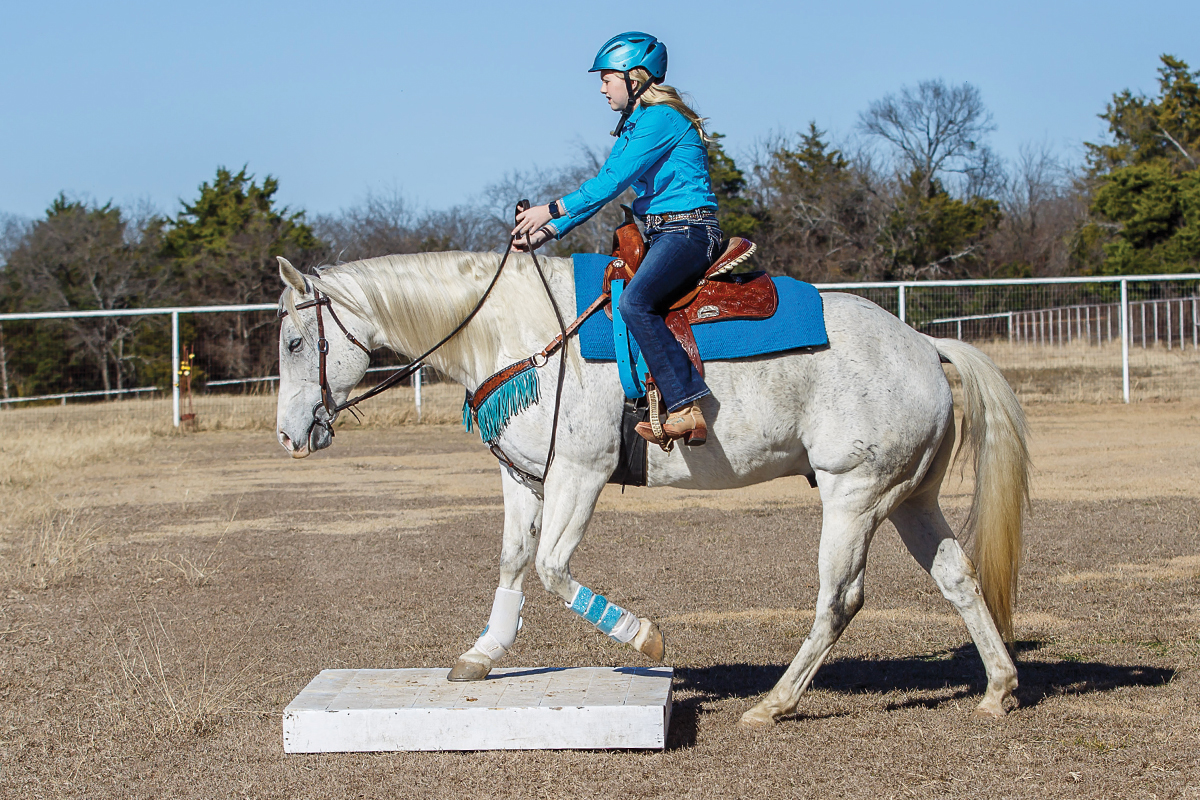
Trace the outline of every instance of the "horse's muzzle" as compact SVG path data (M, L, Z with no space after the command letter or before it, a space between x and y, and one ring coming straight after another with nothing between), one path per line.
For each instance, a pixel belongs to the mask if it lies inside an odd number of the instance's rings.
M277 435L280 443L289 454L294 458L303 458L310 454L310 448L307 441L302 446L298 447L286 433L280 430Z

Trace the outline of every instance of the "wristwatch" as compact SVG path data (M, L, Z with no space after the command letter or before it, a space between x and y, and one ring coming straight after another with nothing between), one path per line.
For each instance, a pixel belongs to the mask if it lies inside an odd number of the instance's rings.
M552 219L557 219L561 217L562 213L557 200L556 200L549 203L548 208Z

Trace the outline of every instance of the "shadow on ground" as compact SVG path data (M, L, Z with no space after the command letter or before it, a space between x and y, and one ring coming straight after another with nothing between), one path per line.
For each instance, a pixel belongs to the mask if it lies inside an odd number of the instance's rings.
M949 702L981 697L987 685L984 670L974 645L968 644L937 654L896 659L842 658L825 664L817 674L812 687L845 696L895 693L919 693L915 696L878 706L878 710L890 711L914 707L935 708ZM1145 666L1031 658L1024 653L1040 649L1042 642L1022 641L1015 643L1020 686L1015 695L1021 708L1037 707L1046 697L1107 692L1124 687L1164 686L1175 676L1174 670ZM668 748L688 747L694 744L698 718L708 712L707 705L731 698L754 698L771 689L784 673L787 666L738 663L676 670L675 692L687 695L673 702ZM850 709L814 714L803 713L803 699L798 717L818 719L855 713Z

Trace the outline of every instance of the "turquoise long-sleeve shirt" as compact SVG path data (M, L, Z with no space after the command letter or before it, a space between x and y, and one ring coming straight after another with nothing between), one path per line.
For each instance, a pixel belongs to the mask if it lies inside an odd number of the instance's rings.
M682 114L667 105L637 106L597 176L587 181L577 190L565 196L560 204L563 216L551 222L560 239L632 185L637 196L632 208L636 215L676 213L717 206L708 172L707 149L698 132Z

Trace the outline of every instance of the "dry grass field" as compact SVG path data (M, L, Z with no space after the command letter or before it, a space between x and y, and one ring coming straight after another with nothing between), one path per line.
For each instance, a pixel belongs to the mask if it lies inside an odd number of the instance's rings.
M280 711L320 668L448 666L481 630L495 585L502 513L496 462L456 424L460 391L446 386L434 392L423 424L375 410L366 427L344 426L331 449L303 461L288 460L262 422L245 422L242 408L199 408L199 430L173 434L162 422L110 409L103 422L72 406L0 414L0 797L554 798L749 797L1200 797L1200 402L1030 405L1035 478L1017 620L1020 706L1003 722L983 722L969 715L983 688L983 669L960 621L885 525L876 538L868 566L867 604L834 651L795 716L766 731L746 732L735 725L740 714L777 679L807 632L816 591L817 497L804 480L783 480L742 491L701 493L609 487L573 567L594 589L663 623L677 679L669 748L663 752L525 752L283 756ZM575 619L530 580L525 627L506 665L640 665L642 658ZM956 475L943 492L950 517L961 523L972 484Z
M1040 346L996 340L989 342L974 342L998 364L1022 401L1027 404L1052 402L1085 403L1117 402L1122 399L1122 355L1119 341L1098 345L1075 341L1064 345ZM1129 349L1131 398L1134 402L1194 400L1200 399L1200 351L1188 340L1186 348L1180 348L1177 341L1170 351L1162 343L1144 348L1136 344Z

